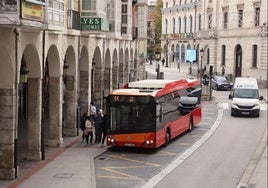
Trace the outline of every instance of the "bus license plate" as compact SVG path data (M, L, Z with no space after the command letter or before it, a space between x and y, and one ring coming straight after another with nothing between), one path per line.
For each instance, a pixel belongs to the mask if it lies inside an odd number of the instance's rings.
M135 144L129 143L125 143L124 146L133 147L135 146Z

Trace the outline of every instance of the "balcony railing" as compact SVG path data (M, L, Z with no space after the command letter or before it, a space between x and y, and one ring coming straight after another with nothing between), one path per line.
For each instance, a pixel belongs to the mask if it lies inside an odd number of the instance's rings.
M3 11L17 11L17 0L0 0L0 13Z
M80 30L81 26L80 25L80 13L76 11L70 10L68 10L68 14L69 20L68 27L72 29Z

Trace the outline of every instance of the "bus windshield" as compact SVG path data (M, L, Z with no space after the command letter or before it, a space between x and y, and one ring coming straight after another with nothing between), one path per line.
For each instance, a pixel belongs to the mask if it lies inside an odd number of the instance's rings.
M257 99L259 97L258 94L258 90L256 89L236 89L238 88L234 89L233 96L235 98L248 98Z
M154 110L153 105L145 104L119 104L115 105L110 106L110 131L115 132L133 132L152 131L152 130L155 125Z

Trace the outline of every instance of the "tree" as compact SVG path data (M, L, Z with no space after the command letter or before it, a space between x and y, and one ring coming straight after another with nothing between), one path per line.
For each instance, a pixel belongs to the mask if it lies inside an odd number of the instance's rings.
M161 40L162 30L162 12L163 4L163 0L157 0L156 3L155 8L153 13L155 28L155 42L156 46L161 46L161 42L160 38Z

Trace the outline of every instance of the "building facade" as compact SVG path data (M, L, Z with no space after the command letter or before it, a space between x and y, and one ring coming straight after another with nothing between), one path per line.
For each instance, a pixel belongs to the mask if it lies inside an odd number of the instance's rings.
M197 66L197 71L204 67L213 66L213 74L222 74L223 67L226 73L231 79L242 76L256 77L260 85L267 87L267 1L257 0L235 0L237 1L224 0L164 0L162 12L162 47L164 49L164 54L169 61L169 63L174 62L179 64L186 62L186 53L187 49L193 49L197 51L197 61L191 66Z
M64 137L78 135L80 114L89 113L89 103L94 100L99 109L104 108L103 98L113 89L120 87L129 81L143 79L145 78L144 61L141 54L146 53L146 17L140 18L147 10L147 4L142 0L118 0L102 1L94 0L88 1L68 0L55 0L51 1L39 0L0 0L0 115L0 179L13 179L19 176L19 166L21 160L40 160L45 159L45 147L50 146L60 147L64 141Z

